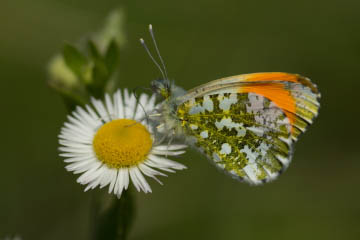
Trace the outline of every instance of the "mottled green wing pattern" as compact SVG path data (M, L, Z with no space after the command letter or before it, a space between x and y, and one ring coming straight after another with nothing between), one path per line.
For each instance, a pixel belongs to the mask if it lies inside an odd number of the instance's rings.
M276 106L273 102L262 96L254 93L220 93L206 95L188 100L180 105L177 110L177 116L180 120L187 139L197 147L220 168L224 170L236 179L243 180L253 184L258 184L275 179L288 165L291 159L292 151L291 126L288 119L281 109Z

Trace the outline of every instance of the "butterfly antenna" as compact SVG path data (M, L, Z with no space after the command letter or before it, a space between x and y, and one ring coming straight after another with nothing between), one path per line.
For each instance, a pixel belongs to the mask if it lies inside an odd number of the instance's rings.
M164 79L166 79L166 74L165 76L164 72L160 66L156 61L150 52L146 44L145 45L145 41L141 38L140 37L140 42L143 46L151 59L156 66L157 66L161 73Z
M149 26L149 31L151 36L157 53L162 65L165 75L166 79L165 77L166 81L168 78L166 67L164 62L162 58L159 50L157 44L154 34L153 29L151 23Z
M140 99L137 94L136 91L139 87L136 87L133 91L133 93L139 105L142 109L144 113L147 123L148 126L149 124L149 117L143 105L141 104Z

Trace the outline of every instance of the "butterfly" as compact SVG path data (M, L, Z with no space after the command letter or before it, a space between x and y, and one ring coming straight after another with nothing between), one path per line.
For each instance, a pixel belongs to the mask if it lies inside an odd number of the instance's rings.
M316 85L307 78L300 75L280 72L271 72L244 74L215 80L186 91L175 85L168 80L165 66L159 53L150 24L150 31L157 51L163 66L161 70L164 74L163 80L156 80L151 83L153 91L163 98L160 111L162 125L167 133L180 136L203 153L211 162L234 178L252 184L260 184L276 179L290 164L294 150L294 144L298 139L299 135L304 132L318 114L320 105L319 100L321 96ZM152 58L143 40L143 44Z

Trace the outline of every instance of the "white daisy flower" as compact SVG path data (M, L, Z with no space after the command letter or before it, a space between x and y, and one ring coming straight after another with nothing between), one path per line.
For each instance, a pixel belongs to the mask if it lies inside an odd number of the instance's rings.
M60 156L65 157L66 169L76 174L83 173L76 181L86 186L85 191L100 186L100 188L109 185L109 193L113 192L120 198L123 190L128 188L130 180L138 191L151 192L151 188L144 176L150 177L161 183L156 176L167 176L158 170L169 172L185 169L184 165L168 159L167 156L183 155L186 145L177 145L161 144L155 134L154 127L144 115L150 113L156 109L155 100L155 95L150 97L145 94L141 94L138 103L134 94L129 94L126 88L123 93L119 90L111 97L106 93L104 104L101 100L91 99L93 108L86 104L85 109L79 107L70 115L61 130L59 137L60 149Z

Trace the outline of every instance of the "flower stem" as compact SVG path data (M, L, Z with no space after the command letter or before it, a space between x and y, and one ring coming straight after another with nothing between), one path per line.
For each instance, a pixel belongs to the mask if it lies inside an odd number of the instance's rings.
M114 195L103 192L95 192L93 198L93 206L92 233L91 240L126 240L133 221L134 213L134 200L133 195L131 189L129 189L123 193L120 199L119 199Z

